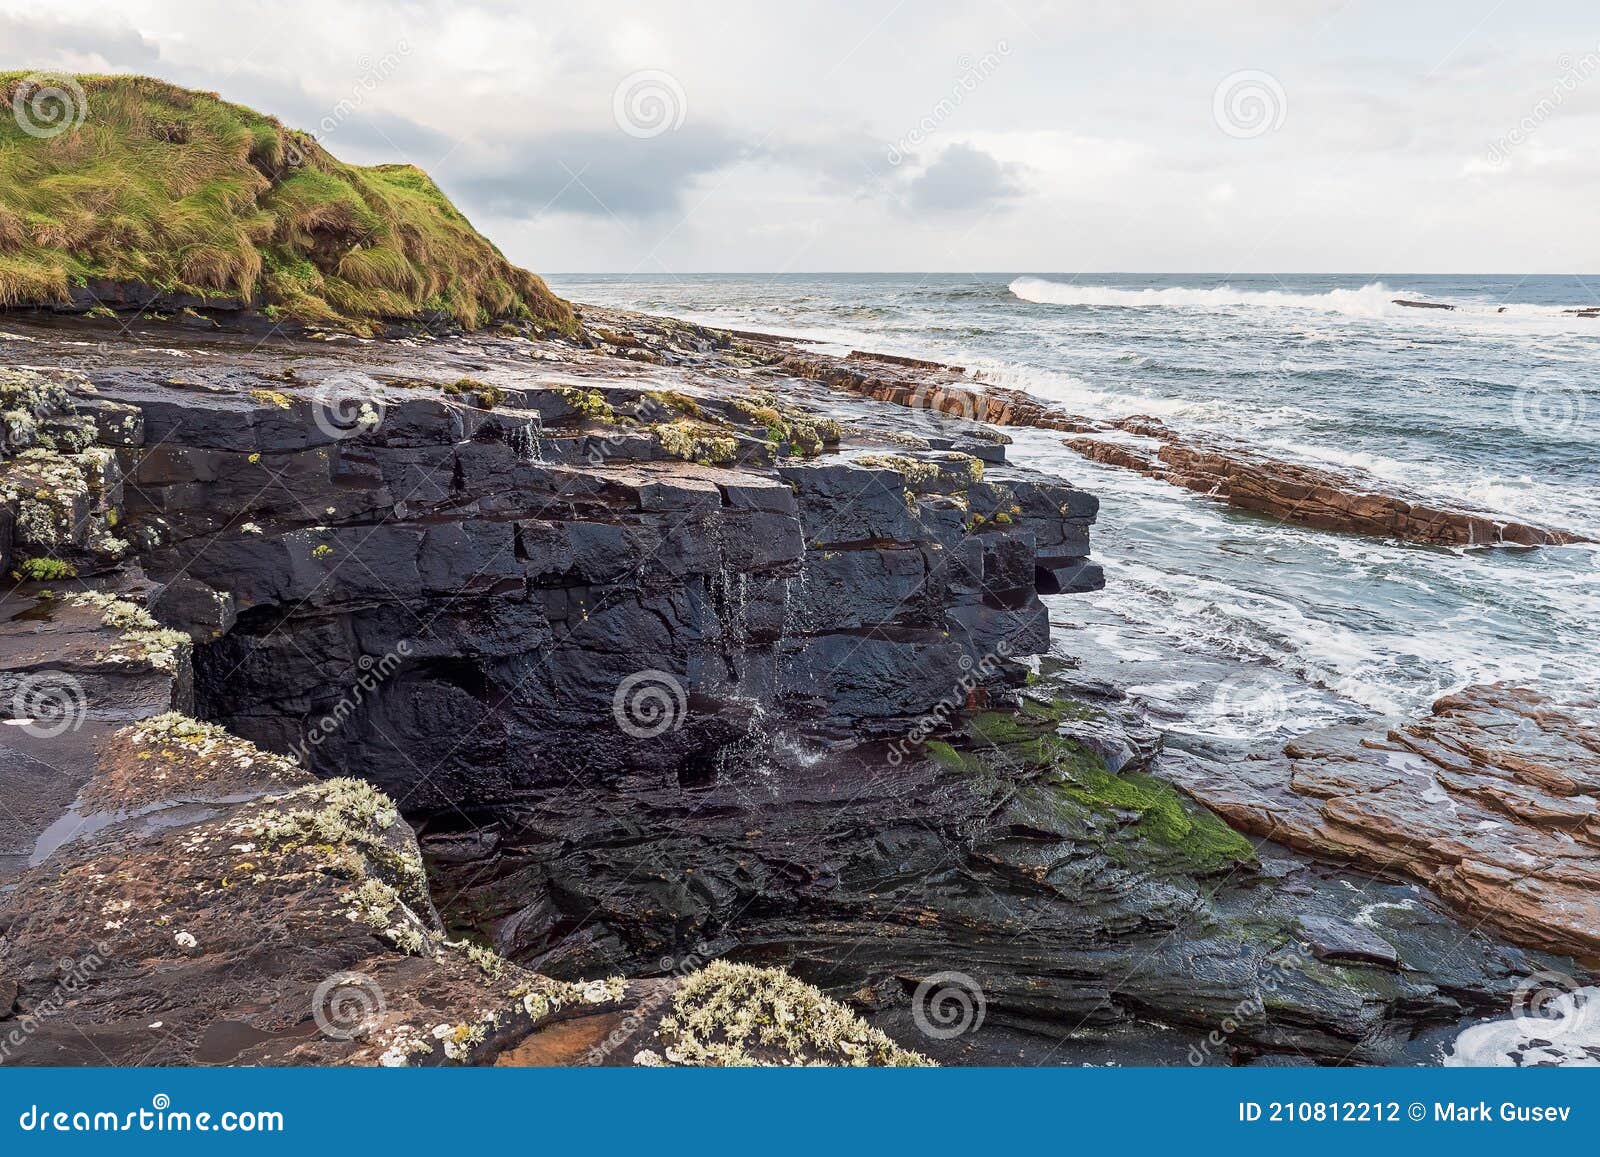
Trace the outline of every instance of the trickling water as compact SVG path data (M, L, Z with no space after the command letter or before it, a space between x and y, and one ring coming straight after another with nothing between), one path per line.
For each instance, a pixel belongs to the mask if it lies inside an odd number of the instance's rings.
M511 448L522 460L530 464L545 464L541 443L542 433L542 418L535 416L512 432L510 439Z

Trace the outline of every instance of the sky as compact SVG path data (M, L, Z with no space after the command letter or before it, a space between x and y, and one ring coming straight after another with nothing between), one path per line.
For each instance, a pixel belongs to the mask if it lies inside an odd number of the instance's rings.
M338 157L356 163L408 161L424 168L511 259L539 272L971 271L1596 273L1600 267L1600 14L1593 0L1532 4L1493 0L1120 0L823 0L766 5L713 2L458 3L309 0L205 4L151 0L41 5L0 0L0 52L6 69L147 73L254 107L315 134Z

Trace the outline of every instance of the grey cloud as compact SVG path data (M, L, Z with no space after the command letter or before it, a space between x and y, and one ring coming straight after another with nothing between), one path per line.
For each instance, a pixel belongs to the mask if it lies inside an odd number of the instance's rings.
M528 217L554 212L596 216L645 217L681 208L685 191L697 178L722 168L747 154L743 144L719 130L687 128L640 140L618 130L558 132L515 141L506 160L492 165L464 161L444 168L452 188L501 216Z
M1003 165L987 152L970 145L957 143L947 147L932 163L910 180L906 190L906 199L910 208L921 211L954 213L987 210L1021 194L1015 165Z
M160 61L160 47L132 29L117 29L6 14L0 16L0 55L7 68L30 69L72 69L84 58L97 58L113 68L141 69Z

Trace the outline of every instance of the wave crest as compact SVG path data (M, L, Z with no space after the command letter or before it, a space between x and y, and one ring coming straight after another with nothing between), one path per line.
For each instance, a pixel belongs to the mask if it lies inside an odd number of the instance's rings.
M1402 318L1415 321L1456 318L1466 314L1476 318L1503 316L1512 319L1538 318L1542 323L1574 321L1571 308L1559 306L1437 299L1419 291L1395 290L1380 281L1353 288L1337 288L1318 293L1239 289L1227 284L1207 288L1173 287L1139 289L1058 282L1026 275L1013 280L1008 287L1015 298L1036 304L1133 308L1167 308L1212 311L1228 308L1288 309L1336 314L1359 318ZM1422 309L1396 304L1396 298L1440 305L1449 309ZM1593 319L1583 319L1584 331L1588 332Z

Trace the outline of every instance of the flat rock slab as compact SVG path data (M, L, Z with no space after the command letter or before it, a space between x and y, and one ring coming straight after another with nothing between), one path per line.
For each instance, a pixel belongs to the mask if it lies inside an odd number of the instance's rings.
M1432 887L1443 899L1524 944L1573 956L1590 965L1600 960L1600 738L1592 707L1561 705L1534 691L1502 685L1475 686L1437 700L1430 715L1360 739L1350 727L1332 728L1293 740L1278 756L1228 765L1195 757L1172 760L1164 767L1174 781L1239 827L1316 854L1353 860L1381 873L1410 876ZM1308 939L1332 951L1361 950L1349 929L1308 928Z

